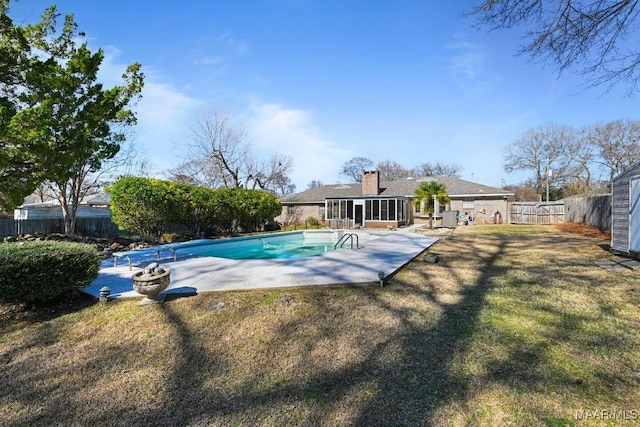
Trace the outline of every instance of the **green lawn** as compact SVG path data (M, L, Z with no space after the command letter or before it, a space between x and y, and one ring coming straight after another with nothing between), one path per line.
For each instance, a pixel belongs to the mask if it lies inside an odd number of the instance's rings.
M234 425L493 426L636 425L640 420L640 272L611 272L596 266L593 261L610 257L605 240L564 233L551 226L471 226L457 228L451 239L442 239L431 250L441 254L438 264L425 263L419 257L390 279L386 288L326 288L214 293L167 301L163 306L139 307L136 300L27 309L0 305L0 425Z

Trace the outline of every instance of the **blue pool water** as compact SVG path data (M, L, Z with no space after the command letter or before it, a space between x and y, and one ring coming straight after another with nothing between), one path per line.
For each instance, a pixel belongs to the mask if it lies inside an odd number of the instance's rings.
M212 240L210 244L201 244L174 249L177 255L184 255L217 257L237 260L246 259L289 259L302 258L317 255L334 250L336 245L345 232L341 230L335 231L312 231L281 233L251 237L220 240ZM379 237L368 233L359 233L357 239L360 246L366 241ZM344 244L340 244L338 248L351 248L351 239L347 239ZM356 248L356 240L354 236L353 241L353 247Z
M253 246L230 249L219 249L213 248L208 252L198 254L204 256L220 257L231 259L278 259L301 258L316 255L333 250L334 243L329 242L325 243L315 242L312 244L307 244L292 242L284 244L264 246Z

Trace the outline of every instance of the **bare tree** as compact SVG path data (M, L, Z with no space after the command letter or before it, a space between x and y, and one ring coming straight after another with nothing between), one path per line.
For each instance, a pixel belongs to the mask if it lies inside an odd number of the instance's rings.
M233 126L230 116L220 111L210 114L206 114L191 131L190 138L190 153L192 158L213 180L221 183L223 187L239 187L247 180L249 174L245 162L250 151L250 146L246 139L246 134L243 129Z
M380 174L380 179L383 181L389 181L407 178L411 176L411 171L402 165L395 161L391 160L384 160L378 163L377 168Z
M323 186L323 185L322 181L318 180L313 180L309 182L307 186L307 190L318 188Z
M196 186L209 186L202 183L199 179L198 175L200 167L194 165L194 161L189 161L191 162L186 162L178 166L167 171L167 175L169 180L174 182Z
M514 192L513 201L540 201L540 194L535 188L526 182L518 185L508 185L504 187L505 190L509 191Z
M483 0L482 4L472 10L470 15L479 18L479 26L495 30L512 28L524 24L529 24L533 29L529 31L521 48L521 52L539 60L548 61L555 65L560 73L576 65L580 74L589 76L589 85L607 85L609 89L618 82L627 81L630 85L630 92L638 92L640 54L635 43L624 44L637 30L638 0L595 0L586 2L571 0L548 1L540 0Z
M367 158L363 157L354 157L348 161L343 164L341 171L341 175L345 176L354 180L354 182L361 182L362 178L363 172L369 170L373 167L374 163L373 161Z
M223 186L217 168L205 159L192 159L184 162L175 167L168 170L167 173L169 179L176 182L213 188Z
M292 183L288 174L293 169L293 165L291 157L277 153L265 160L254 159L252 162L247 159L246 165L248 173L244 186L247 188L258 188L273 192L278 195L283 195L290 194L294 191L296 186Z
M606 179L611 180L614 176L640 161L640 121L636 120L616 120L602 124L598 124L588 128L585 133L585 137L590 145L597 154L593 156L593 162L605 170L606 175Z
M289 177L286 177L286 179L280 183L278 188L276 190L275 194L276 196L280 196L289 195L295 193L297 185L293 183Z
M55 200L56 198L54 194L51 191L47 182L43 182L43 183L39 185L32 195L28 196L25 200L25 204L31 202L35 199L37 202L41 203L46 201Z
M586 127L578 131L568 126L551 123L527 131L525 135L507 147L505 155L505 170L509 173L515 171L530 171L534 172L533 185L540 195L547 183L548 168L552 171L549 184L554 187L554 191L561 191L563 196L594 194L606 192L611 180L614 176L640 161L640 121L628 120L616 120L611 122Z
M586 196L598 194L602 194L610 192L609 186L607 182L597 181L592 181L588 183L587 182L578 180L579 181L573 181L568 183L562 187L562 197L581 196Z
M170 179L185 181L187 178L193 182L212 188L223 187L231 188L235 187L258 188L270 191L276 194L290 194L296 187L291 182L289 175L293 167L291 158L277 153L266 159L257 156L252 150L251 144L247 140L246 132L240 127L234 124L231 116L221 111L217 111L212 114L206 114L191 131L189 149L189 159L169 171Z
M507 173L515 171L530 171L534 173L534 181L536 190L541 194L549 177L550 185L560 186L579 174L580 169L576 162L582 151L582 146L575 130L568 126L555 123L550 123L527 131L524 136L506 147L504 168Z
M448 164L437 162L434 164L427 162L423 163L412 169L407 168L396 161L387 159L378 163L375 167L380 173L381 180L388 181L407 178L413 176L444 176L459 177L460 167L456 163ZM355 157L343 165L341 174L350 177L356 182L361 182L363 172L372 169L374 164L370 159L363 157Z
M433 164L428 162L425 162L416 167L412 172L412 173L418 177L435 176L448 176L456 178L460 178L460 174L461 167L455 163L447 164L437 162Z

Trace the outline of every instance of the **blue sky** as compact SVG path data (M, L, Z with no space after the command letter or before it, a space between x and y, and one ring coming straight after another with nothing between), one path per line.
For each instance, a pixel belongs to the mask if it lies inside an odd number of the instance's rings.
M420 1L310 0L198 1L60 0L55 2L61 14L72 13L93 49L103 47L107 56L102 68L105 84L115 85L127 64L141 62L146 77L135 140L148 155L154 176L162 177L185 158L189 132L205 114L221 109L236 117L236 124L246 130L255 151L267 156L275 152L291 156L295 168L290 176L300 192L313 179L326 184L349 181L338 174L343 163L356 156L364 156L376 162L389 159L411 168L425 162L457 163L461 168L461 178L488 185L515 184L530 176L526 173L504 173L504 148L528 130L552 121L577 127L618 119L637 119L637 98L626 97L624 86L608 92L603 88L583 90L584 78L568 73L559 77L555 71L518 54L519 31L489 33L472 28L473 21L463 15L479 1ZM11 5L15 22L34 22L51 1L23 0Z

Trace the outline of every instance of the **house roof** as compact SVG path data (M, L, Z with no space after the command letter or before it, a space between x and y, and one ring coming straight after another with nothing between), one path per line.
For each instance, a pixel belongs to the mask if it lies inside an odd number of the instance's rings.
M385 182L380 182L380 193L375 197L413 197L416 189L423 182L435 181L444 185L448 196L453 198L486 196L501 197L513 196L512 192L448 176L439 176L414 179L404 179ZM362 195L362 183L352 183L350 184L336 184L326 185L283 197L279 200L283 203L321 203L330 198L355 198L372 197Z
M110 204L110 194L106 193L96 193L98 194L87 195L80 203L80 205L84 205L93 206L97 205L101 206ZM53 199L43 202L25 203L18 207L21 209L34 209L52 207L61 205L57 199Z
M81 204L92 205L110 205L110 193L97 193L95 194L86 196L81 202Z

